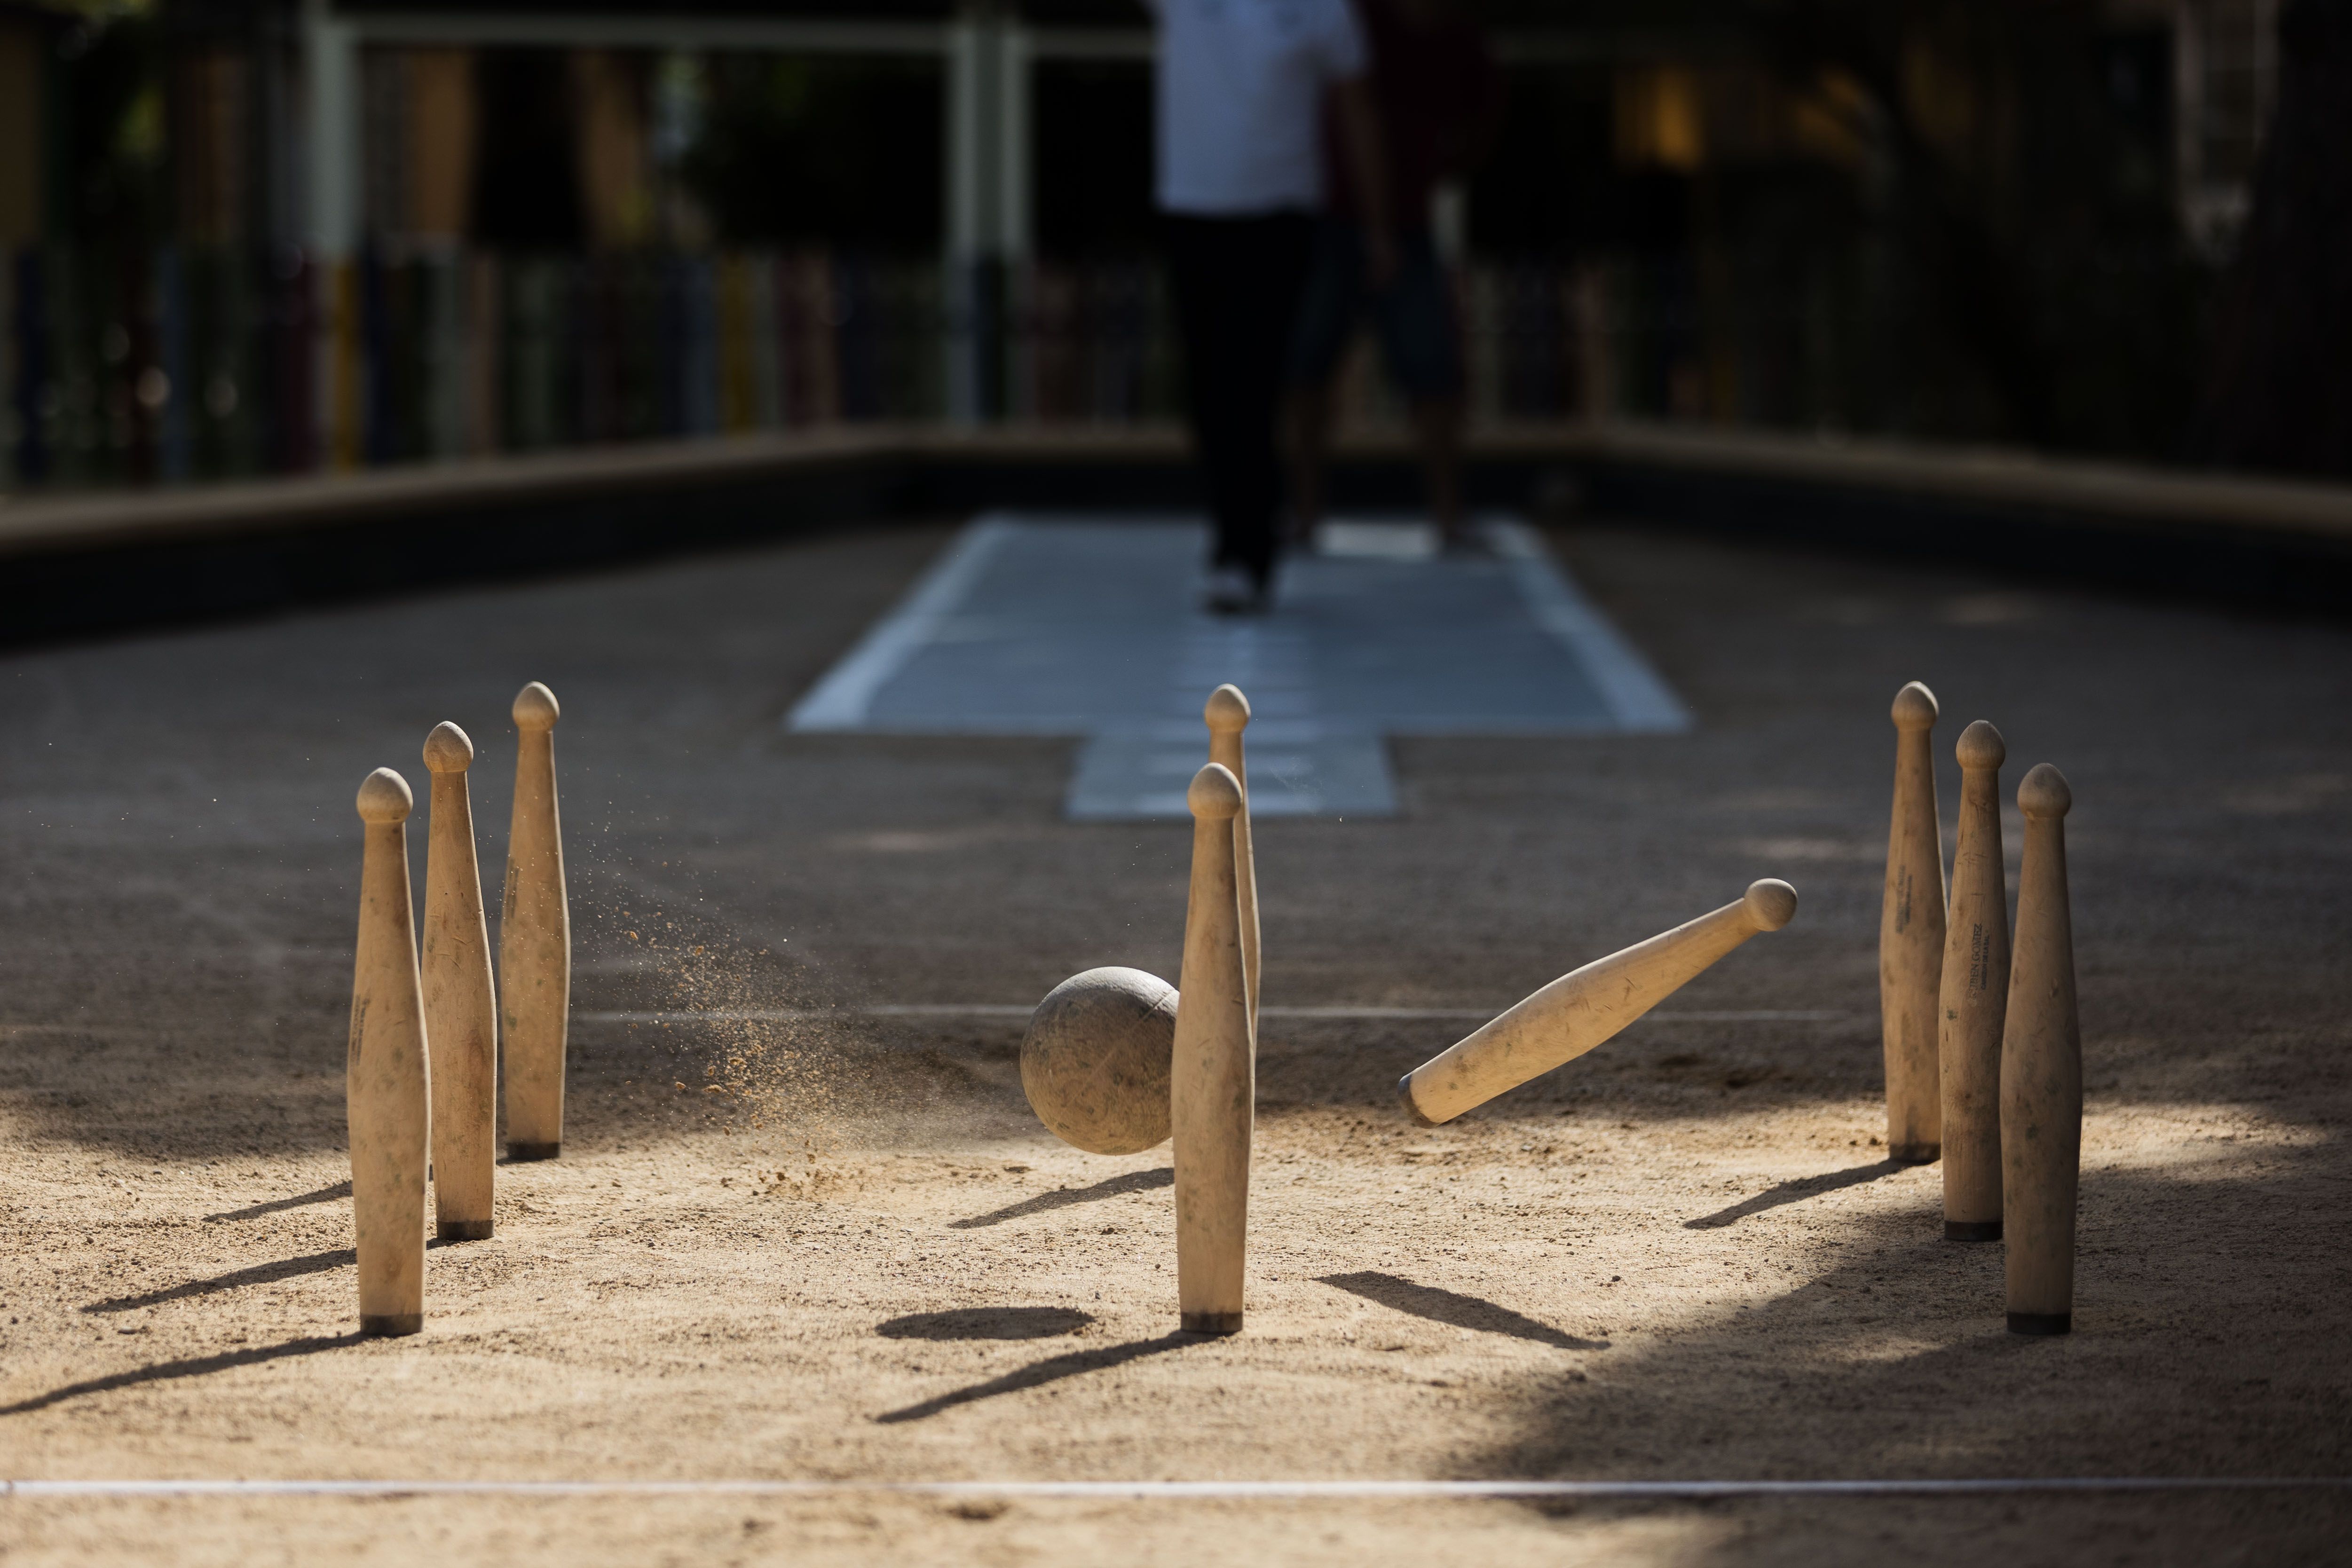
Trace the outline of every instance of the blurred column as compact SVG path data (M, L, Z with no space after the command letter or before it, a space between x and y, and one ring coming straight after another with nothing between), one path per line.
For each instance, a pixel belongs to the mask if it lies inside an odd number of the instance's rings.
M357 461L360 419L355 279L352 269L361 224L361 105L358 35L352 22L336 16L326 0L302 0L304 231L315 287L315 415L321 457L329 466L350 466Z
M995 131L991 149L995 165L995 250L1009 262L1025 261L1031 251L1033 188L1030 119L1033 50L1029 33L1015 18L1007 17L1002 22L996 56Z
M993 0L969 0L946 31L945 199L948 413L953 421L971 423L998 416L1003 398L1007 267L1027 255L1030 230L1029 121L1030 52L1026 32Z
M307 121L303 141L306 155L305 211L308 246L320 258L348 258L357 247L360 218L360 104L357 31L350 22L335 16L325 0L303 0L302 25Z
M983 227L988 209L986 142L991 131L990 100L997 78L990 68L995 39L992 17L977 6L967 7L948 27L944 78L947 100L943 120L945 141L944 287L947 413L954 423L974 423L988 415L987 344L992 333L992 295L985 264Z

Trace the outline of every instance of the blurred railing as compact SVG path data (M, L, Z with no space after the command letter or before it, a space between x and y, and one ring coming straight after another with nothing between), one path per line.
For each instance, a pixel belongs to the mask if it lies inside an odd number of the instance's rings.
M1166 289L1149 261L971 269L813 248L538 257L451 250L383 254L324 267L299 258L173 247L141 255L26 251L0 266L0 488L165 482L420 462L500 453L866 421L1007 420L1120 424L1171 420L1180 413L1181 385ZM1858 307L1832 283L1700 289L1686 261L1622 257L1578 263L1475 261L1457 273L1473 421L1523 422L1579 414L1679 417L1780 426L1842 425L1868 397ZM1357 426L1392 424L1402 412L1365 341L1341 371L1340 417Z

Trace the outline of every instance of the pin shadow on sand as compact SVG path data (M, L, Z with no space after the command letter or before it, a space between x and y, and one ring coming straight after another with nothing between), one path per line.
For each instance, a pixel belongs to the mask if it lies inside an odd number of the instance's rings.
M260 1218L296 1207L349 1197L352 1190L349 1179L310 1192L284 1198L267 1201L238 1209L204 1216L205 1223L243 1220Z
M194 1281L152 1291L92 1303L80 1309L84 1313L117 1313L242 1287L327 1271L353 1264L356 1257L353 1248L345 1247L285 1260L278 1260L208 1279Z
M875 1332L882 1337L940 1342L985 1340L1011 1341L1048 1338L1075 1333L1095 1321L1091 1314L1076 1309L1040 1306L970 1308L906 1315L879 1323Z
M216 1372L362 1343L362 1336L357 1333L329 1336L306 1336L271 1345L257 1346L160 1364L71 1384L1 1406L0 1416L26 1414L49 1407L70 1399L143 1384L205 1375Z
M1068 1353L1038 1362L986 1382L953 1391L874 1417L877 1424L902 1424L931 1417L953 1407L1121 1365L1140 1359L1204 1343L1207 1336L1181 1330L1160 1337Z
M256 1265L219 1276L190 1281L148 1292L91 1303L80 1309L84 1313L113 1313L154 1306L184 1299L335 1270L356 1263L356 1249L347 1247ZM436 1251L447 1244L436 1239L425 1244Z
M1318 1281L1348 1291L1399 1312L1452 1326L1509 1336L1567 1350L1600 1350L1609 1348L1609 1342L1581 1339L1485 1299L1417 1282L1377 1270L1320 1276Z
M1866 1166L1781 1182L1763 1192L1711 1214L1684 1222L1684 1229L1722 1228L1751 1215L1836 1190L1870 1182L1911 1168L1913 1162L1890 1157Z
M1125 1173L1081 1188L1065 1188L1040 1194L1003 1208L950 1223L947 1228L962 1229L983 1228L1075 1205L1172 1186L1175 1174L1171 1166L1155 1169Z

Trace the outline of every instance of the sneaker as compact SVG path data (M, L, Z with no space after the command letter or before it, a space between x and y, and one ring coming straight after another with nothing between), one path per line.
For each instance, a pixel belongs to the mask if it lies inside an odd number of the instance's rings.
M1264 589L1244 567L1227 564L1212 569L1205 596L1206 606L1213 612L1226 615L1259 613L1265 608L1266 594Z

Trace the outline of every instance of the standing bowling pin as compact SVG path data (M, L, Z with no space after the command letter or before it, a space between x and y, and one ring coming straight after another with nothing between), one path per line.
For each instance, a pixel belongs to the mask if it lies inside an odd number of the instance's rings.
M467 772L475 755L469 737L456 724L444 722L430 732L423 756L432 778L421 960L425 1014L431 1051L433 1175L438 1236L442 1240L481 1240L492 1236L497 1059L496 1005Z
M552 730L561 712L550 688L533 681L520 692L510 710L519 733L519 757L503 904L499 962L500 1032L505 1044L506 1132L509 1157L516 1161L551 1159L560 1155L562 1129L571 956L567 902L552 748Z
M414 930L404 823L414 805L410 788L397 772L379 768L362 782L356 802L366 827L347 1065L347 1102L362 1333L407 1335L422 1328L425 1248L424 1227L430 1129L427 1044Z
M1929 733L1939 711L1928 687L1913 681L1898 691L1891 710L1897 734L1896 764L1879 946L1888 1152L1893 1160L1916 1164L1932 1163L1939 1155L1941 1092L1937 1062L1937 1017L1939 980L1946 931L1946 893Z
M1244 804L1240 783L1224 767L1212 762L1198 771L1186 794L1195 829L1171 1082L1181 1325L1185 1332L1224 1334L1240 1332L1243 1322L1246 1223L1255 1093L1255 1040L1241 939L1234 823Z
M1946 1238L1962 1241L1999 1240L2002 1233L2000 1115L2001 1040L2009 982L2010 949L1998 786L2006 747L1997 728L1979 719L1968 726L1956 747L1963 779L1940 986L1938 1053L1942 1097L1941 1134Z
M1242 806L1234 820L1235 862L1241 940L1247 982L1251 1027L1255 1036L1260 998L1261 935L1243 734L1252 716L1249 702L1238 687L1229 683L1220 685L1209 697L1203 716L1211 733L1210 760L1227 768L1242 788Z
M2081 1056L2063 829L2072 792L2059 769L2042 763L2025 776L2017 799L2026 819L2016 927L2001 1054L2000 1095L2008 1328L2011 1333L2048 1335L2070 1332L2083 1098Z

